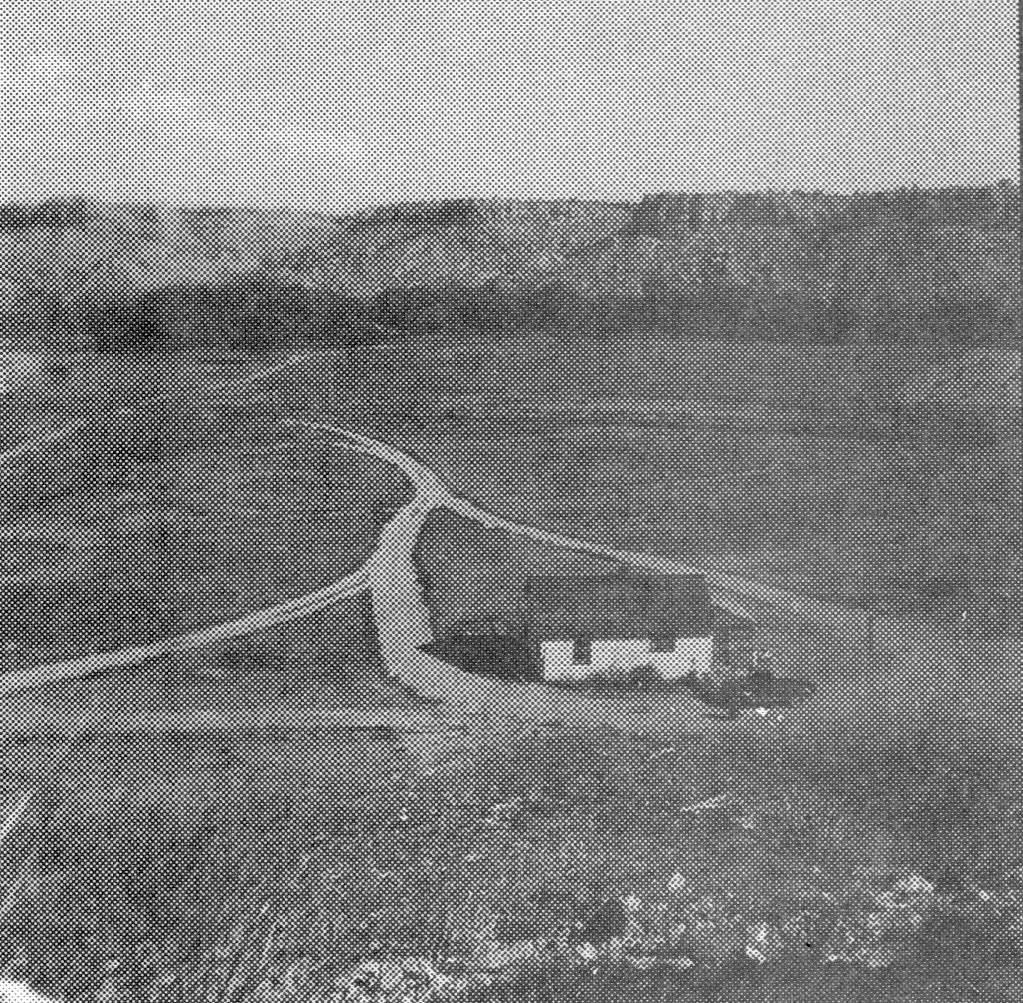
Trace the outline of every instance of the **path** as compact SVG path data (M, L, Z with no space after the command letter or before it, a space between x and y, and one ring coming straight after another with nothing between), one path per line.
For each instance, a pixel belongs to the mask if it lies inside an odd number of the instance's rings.
M286 425L345 437L338 445L344 449L368 454L398 466L415 485L417 497L384 528L374 554L365 565L382 654L391 676L420 694L462 712L471 711L497 717L567 721L629 729L649 726L656 721L671 728L706 726L704 709L686 693L665 700L664 696L635 696L627 701L607 701L576 692L553 689L538 683L509 682L467 673L421 650L433 637L412 554L426 517L436 508L445 507L488 528L503 530L563 549L580 550L663 573L699 573L697 569L671 559L620 551L517 524L483 511L451 493L432 471L394 447L359 434L320 422L290 420ZM747 610L728 593L741 588L761 601L796 603L803 598L728 576L714 575L711 583L717 601L739 613Z
M608 702L532 684L517 684L473 676L419 650L432 638L428 611L423 602L416 569L411 556L425 521L432 511L442 507L491 529L501 530L559 548L585 552L658 573L700 573L699 569L670 558L618 550L513 522L487 512L451 492L431 470L393 446L327 423L294 419L283 422L289 426L341 438L334 443L348 451L366 454L398 467L414 484L417 496L394 516L381 533L377 549L361 569L332 585L311 594L240 619L145 646L95 654L0 677L0 697L33 686L139 664L172 653L204 647L301 618L369 590L371 596L383 657L391 675L421 695L466 709L519 714L524 717L582 715L590 722L637 715L647 717L668 702L639 698L612 709ZM763 603L816 620L856 630L863 628L856 614L825 603L727 575L711 573L706 576L716 602L741 615L750 615L752 603ZM96 419L91 417L45 437L23 444L0 456L0 463L46 444ZM303 360L295 355L285 362L239 382L235 386L271 376ZM175 395L165 394L118 413L123 415Z
M471 502L450 492L432 471L396 448L351 431L323 423L292 419L285 424L345 437L349 441L336 443L344 448L369 454L396 465L406 474L417 488L419 500L430 503L432 507L444 507L489 529L501 530L558 548L587 553L662 574L705 574L719 604L740 615L750 615L749 601L758 602L821 622L862 632L865 625L865 615L840 606L732 576L694 567L672 558L620 550L513 522L480 509Z

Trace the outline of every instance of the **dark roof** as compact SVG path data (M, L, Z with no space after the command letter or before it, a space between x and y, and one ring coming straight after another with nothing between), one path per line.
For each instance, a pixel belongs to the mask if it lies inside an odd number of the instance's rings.
M713 614L705 579L702 575L646 576L632 575L606 575L602 576L556 576L532 577L527 580L525 590L527 622L530 637L535 640L597 637L622 639L688 636L705 636L711 629Z

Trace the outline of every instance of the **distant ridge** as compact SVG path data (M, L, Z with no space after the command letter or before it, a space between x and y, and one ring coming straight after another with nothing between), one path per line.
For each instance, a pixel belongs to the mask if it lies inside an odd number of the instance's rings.
M116 299L121 314L104 318L108 349L207 340L229 343L331 342L443 334L489 337L532 331L603 333L639 330L671 335L824 343L876 342L982 342L1019 347L1018 184L1004 182L985 188L912 189L843 195L818 192L655 194L633 203L578 200L510 201L456 199L383 206L346 216L240 208L197 208L77 200L0 207L0 244L3 248L0 303L9 336L82 346L94 337L77 322ZM146 296L150 309L162 289L169 294L158 323L138 345L129 301ZM198 309L204 289L212 311Z

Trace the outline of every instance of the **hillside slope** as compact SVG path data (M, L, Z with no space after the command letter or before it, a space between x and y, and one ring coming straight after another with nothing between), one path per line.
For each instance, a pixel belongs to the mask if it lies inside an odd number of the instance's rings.
M256 345L285 341L342 342L443 331L488 336L534 329L594 334L632 330L741 340L834 343L1019 342L1018 221L1010 209L1019 190L1000 187L985 200L970 192L927 218L872 209L880 195L834 204L826 211L765 211L743 195L684 219L664 213L661 196L635 205L593 202L507 203L462 202L389 207L348 219L241 209L199 209L82 203L0 211L0 304L7 328L14 340L130 348L213 340Z

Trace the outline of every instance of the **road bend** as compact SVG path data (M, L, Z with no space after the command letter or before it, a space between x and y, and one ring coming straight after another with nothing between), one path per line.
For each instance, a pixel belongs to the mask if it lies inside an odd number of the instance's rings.
M610 717L620 720L623 708L611 712L607 702L534 684L510 683L471 675L420 650L432 637L429 616L412 556L424 523L434 509L445 508L482 525L564 549L582 551L661 573L691 573L699 570L670 558L622 551L513 522L488 513L450 491L431 470L392 445L325 423L290 418L285 425L331 436L339 448L372 456L402 469L416 487L416 495L383 529L376 549L360 570L317 592L236 620L144 646L94 654L0 676L0 697L37 685L135 665L176 652L198 649L305 617L356 595L369 591L384 660L392 677L424 696L464 709L468 705L524 717L581 715L591 724ZM807 599L730 576L707 574L708 581L718 602L740 613L746 612L743 602L750 599L807 614ZM626 714L649 714L659 703L631 700ZM269 376L301 360L294 356L286 362L249 378L246 382ZM814 604L813 614L819 618L827 612L822 604Z
M340 437L333 444L374 456L399 467L417 488L417 499L433 508L444 508L490 529L503 531L562 549L587 553L653 572L667 574L704 573L716 602L738 615L755 616L755 604L761 604L859 635L866 629L866 616L860 612L737 577L699 569L673 558L621 550L514 522L483 510L470 501L456 495L440 481L436 474L411 457L392 446L351 431L324 423L302 420L288 420L288 425ZM396 551L389 559L397 560Z
M507 521L483 511L452 494L429 469L392 446L333 426L302 420L288 420L289 425L341 437L331 441L340 448L377 457L398 466L416 485L417 497L384 528L373 556L364 564L383 660L392 678L426 698L443 703L454 712L474 711L490 717L533 721L554 720L615 727L621 729L688 726L701 731L707 726L702 708L685 693L666 701L662 695L638 695L627 701L606 701L573 691L559 690L537 683L505 681L467 673L421 649L433 639L429 615L412 555L425 521L434 509L445 507L488 528L499 529L565 549L581 550L665 573L690 573L697 570L672 559L620 551ZM776 591L727 576L712 576L718 580L717 598L734 610L739 601L730 601L722 583L756 593L758 598Z

